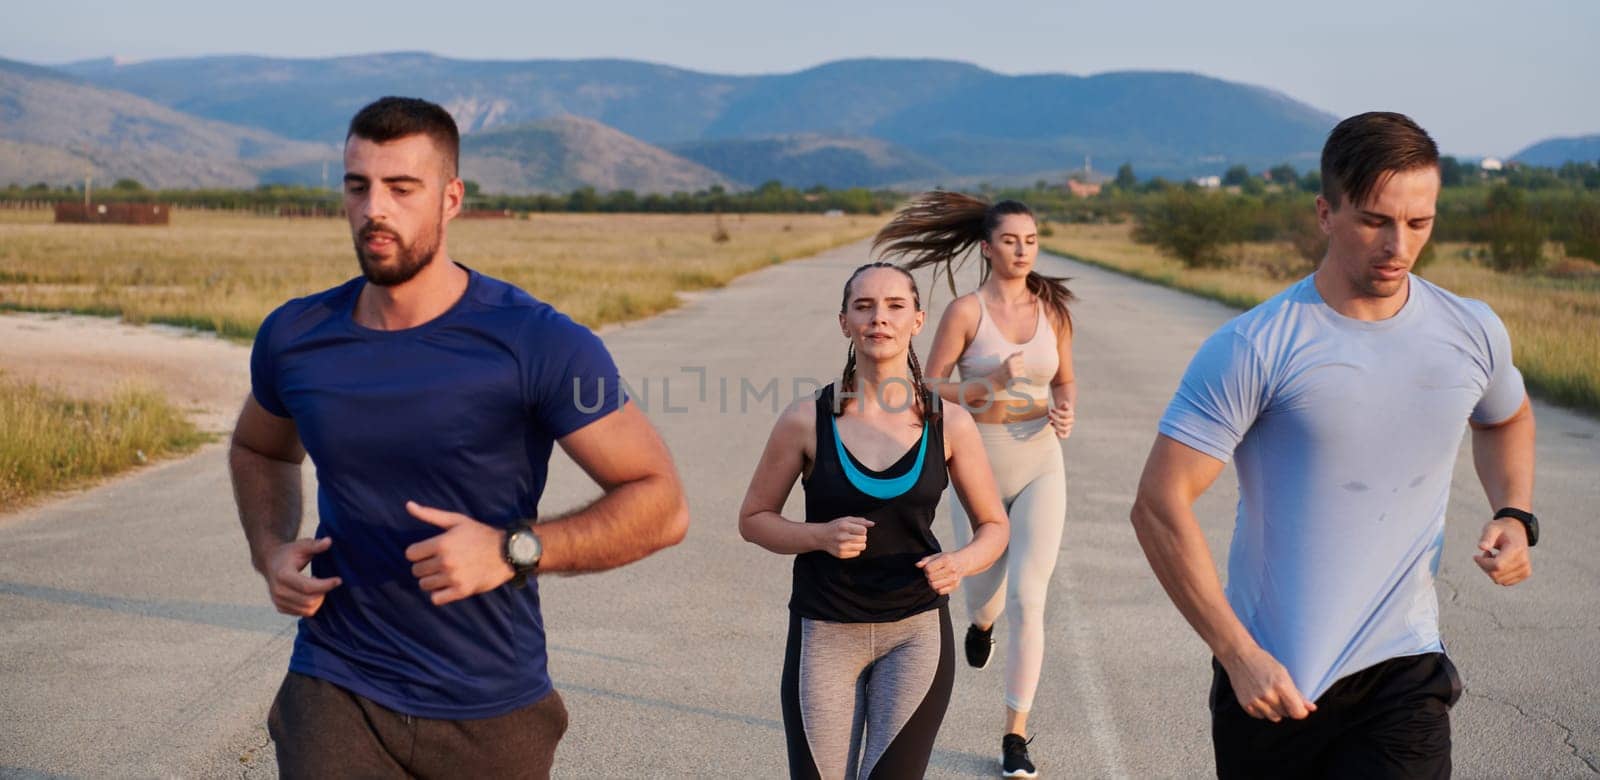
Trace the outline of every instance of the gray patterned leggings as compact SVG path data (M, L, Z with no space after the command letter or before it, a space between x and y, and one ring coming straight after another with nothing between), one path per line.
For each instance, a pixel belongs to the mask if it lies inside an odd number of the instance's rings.
M953 638L946 606L888 623L836 623L792 616L782 682L782 704L791 778L922 778L954 684Z

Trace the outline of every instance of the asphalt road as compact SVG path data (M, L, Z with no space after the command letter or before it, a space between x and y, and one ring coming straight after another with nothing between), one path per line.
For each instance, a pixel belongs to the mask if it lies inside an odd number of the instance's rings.
M669 442L690 492L692 526L685 544L617 572L542 582L552 673L573 717L555 765L559 776L781 776L785 767L777 690L785 636L789 561L739 540L735 514L776 409L842 368L845 347L834 322L843 281L866 254L859 244L752 274L665 315L603 333L633 389ZM220 445L0 522L0 776L270 776L276 769L262 723L285 666L294 623L272 611L237 528ZM1137 477L1160 414L1194 348L1233 310L1058 258L1043 258L1042 270L1075 276L1076 366L1081 385L1077 429L1065 446L1069 486L1068 524L1049 602L1046 667L1032 718L1033 753L1044 774L1062 777L1191 777L1211 773L1207 712L1208 654L1155 583L1126 519ZM1457 777L1581 777L1600 773L1600 462L1600 422L1536 402L1540 430L1537 506L1545 529L1532 580L1509 590L1492 584L1469 559L1487 508L1464 446L1457 468L1439 590L1445 639L1469 689L1454 713ZM994 776L1002 714L1002 671L994 664L982 673L962 666L929 774L940 777ZM1223 556L1237 497L1231 469L1198 507L1214 552ZM559 511L597 494L580 473L558 456L543 507ZM934 307L919 346L925 349L948 291L923 286Z

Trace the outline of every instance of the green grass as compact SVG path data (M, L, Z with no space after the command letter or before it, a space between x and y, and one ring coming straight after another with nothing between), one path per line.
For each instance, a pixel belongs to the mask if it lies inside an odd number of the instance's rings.
M11 510L44 493L78 486L167 455L191 451L208 439L184 415L156 393L138 389L123 389L104 401L76 399L37 385L0 380L0 478L0 511Z
M1594 414L1600 412L1600 267L1577 260L1556 260L1550 273L1507 274L1495 272L1476 260L1482 250L1469 244L1446 243L1436 246L1436 259L1421 271L1426 278L1458 294L1487 302L1505 323L1512 337L1514 359L1531 390L1544 399ZM1041 241L1046 250L1119 273L1188 292L1241 309L1257 305L1312 269L1296 260L1291 245L1271 243L1241 245L1232 249L1239 265L1224 269L1189 269L1151 247L1132 242L1128 225L1057 225L1056 234Z

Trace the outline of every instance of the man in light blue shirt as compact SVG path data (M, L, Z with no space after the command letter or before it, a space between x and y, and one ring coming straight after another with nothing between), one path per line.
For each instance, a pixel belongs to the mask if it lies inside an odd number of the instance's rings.
M1485 304L1458 297L1409 273L1432 229L1440 183L1437 147L1422 129L1400 114L1368 113L1345 120L1332 131L1323 152L1318 217L1330 245L1316 273L1226 324L1199 349L1161 423L1131 517L1162 586L1214 653L1213 738L1219 775L1448 776L1450 769L1449 711L1461 686L1440 641L1434 588L1452 472L1464 423L1471 423L1478 470L1494 514L1482 532L1477 563L1497 584L1512 585L1531 574L1528 549L1538 538L1531 508L1535 424L1505 327ZM1232 458L1240 478L1240 498L1224 593L1191 506Z

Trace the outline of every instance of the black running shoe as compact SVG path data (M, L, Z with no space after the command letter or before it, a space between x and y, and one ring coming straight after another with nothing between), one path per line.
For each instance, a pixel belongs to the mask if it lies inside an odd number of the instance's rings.
M969 625L964 642L966 659L970 666L979 669L985 669L992 657L994 643L993 636L993 626L986 630L980 629L974 625Z
M1002 740L1002 776L1008 778L1036 778L1038 773L1029 756L1027 748L1031 740L1024 739L1021 735L1007 733Z

